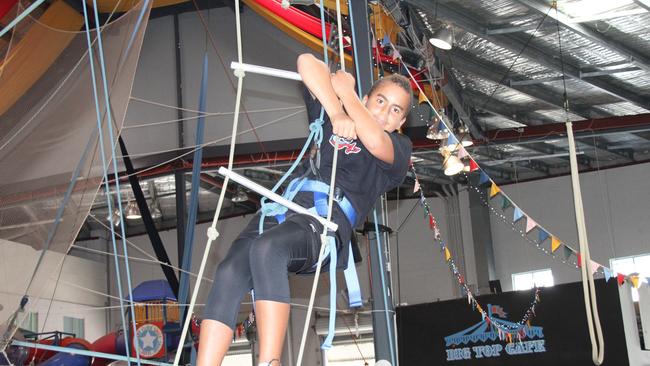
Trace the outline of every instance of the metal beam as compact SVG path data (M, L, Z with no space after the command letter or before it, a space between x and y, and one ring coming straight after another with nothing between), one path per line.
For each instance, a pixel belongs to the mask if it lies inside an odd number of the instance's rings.
M487 27L466 14L467 12L453 7L450 3L436 2L432 2L428 0L407 0L408 3L417 7L430 14L437 14L438 18L452 23L490 42L505 48L518 55L523 50L522 55L525 57L553 70L558 71L564 69L565 75L575 78L579 78L579 68L565 62L563 63L557 58L552 57L547 51L540 49L530 44L524 49L525 42L523 38L511 34L491 35L486 34ZM628 101L643 108L650 110L650 100L638 94L607 82L599 78L591 78L583 81L603 91L620 99Z
M635 3L639 6L647 10L648 11L650 11L650 1L648 0L634 0Z
M635 65L647 71L650 71L650 58L641 53L629 48L617 41L610 40L600 33L594 31L583 25L573 22L571 18L555 9L548 12L548 5L539 2L535 0L516 0L520 3L542 14L546 14L573 32L583 37L596 44L614 51L618 53L625 58L630 60Z
M517 91L546 104L554 108L564 109L564 101L562 96L542 86L526 85L509 85L499 84L501 81L500 76L505 75L508 71L505 67L482 60L477 59L473 54L457 48L444 54L443 59L453 57L453 66L492 82ZM601 117L612 115L593 107L579 106L570 104L570 111L584 118Z
M529 125L539 125L549 123L557 123L558 121L546 117L541 113L523 111L513 109L498 100L492 100L488 103L482 103L488 99L487 95L474 91L466 90L463 94L467 96L469 99L474 101L476 107L498 116L520 124Z

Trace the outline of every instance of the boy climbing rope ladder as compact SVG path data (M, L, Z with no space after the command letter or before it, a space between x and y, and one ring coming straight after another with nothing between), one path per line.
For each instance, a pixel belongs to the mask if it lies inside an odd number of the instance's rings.
M333 168L336 167L335 203L332 209L332 219L338 226L335 236L337 250L326 259L340 269L354 267L353 257L358 248L350 243L354 227L361 223L381 195L399 185L405 177L409 164L412 147L410 140L395 131L403 124L410 109L412 96L409 81L401 75L391 75L376 82L361 101L355 91L355 79L343 70L331 75L327 65L310 54L298 56L298 71L311 95L305 97L310 121L318 120L321 115L321 105L325 112L322 136L324 142L320 148L320 162L307 167L304 175L291 183L287 189L295 191L294 202L306 208L313 208L320 216L327 216L328 186ZM320 233L323 229L322 225L312 217L291 212L276 212L262 208L233 243L227 255L217 268L213 284L203 315L197 366L220 365L231 343L240 304L245 294L253 288L260 349L259 353L260 365L279 365L290 312L290 295L288 273L313 273L317 265L321 243ZM340 156L335 163L332 158L334 149L338 146Z

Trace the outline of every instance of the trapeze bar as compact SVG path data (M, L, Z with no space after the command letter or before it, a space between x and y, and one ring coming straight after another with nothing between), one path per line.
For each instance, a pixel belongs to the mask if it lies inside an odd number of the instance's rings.
M231 69L236 70L240 70L253 73L270 76L299 81L303 80L302 79L299 73L290 71L283 70L260 66L242 63L240 63L233 61L231 64Z
M229 178L238 183L284 206L297 213L308 215L314 218L329 229L335 231L339 228L336 223L329 221L322 217L309 211L305 208L295 203L290 201L279 195L256 183L236 173L231 171L224 167L220 167L218 173Z
M137 362L137 358L127 357L127 356L91 351L67 347L63 347L27 342L14 340L10 344L17 346L47 350L52 351L63 352L75 355L90 356L90 357L101 358L123 361L129 361L133 363ZM172 363L166 363L153 361L144 359L140 359L140 364L145 364L159 366L172 366Z

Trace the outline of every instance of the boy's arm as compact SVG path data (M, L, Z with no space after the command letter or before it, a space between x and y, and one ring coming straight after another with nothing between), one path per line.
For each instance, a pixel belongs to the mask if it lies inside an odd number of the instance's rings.
M318 99L328 115L332 124L334 134L346 138L357 139L354 123L345 112L338 97L333 88L329 70L326 64L319 60L311 54L302 54L298 57L297 64L298 72L301 76L304 83L312 94Z
M363 144L373 156L391 165L394 160L394 149L392 140L386 131L377 122L367 109L356 93L354 87L354 78L348 73L339 70L333 78L333 84L337 94L351 119L354 121L356 134Z

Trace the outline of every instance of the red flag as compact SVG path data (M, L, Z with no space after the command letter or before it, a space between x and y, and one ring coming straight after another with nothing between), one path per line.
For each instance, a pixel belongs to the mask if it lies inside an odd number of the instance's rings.
M435 226L433 217L430 213L429 218L429 222L431 231L432 230L434 230Z
M581 255L580 253L576 253L577 255L577 266L580 267L581 267Z
M478 169L479 167L477 163L472 159L470 158L469 164L470 170L470 172L472 172Z
M622 274L617 274L617 281L619 286L622 286L624 282L625 278L626 277Z

